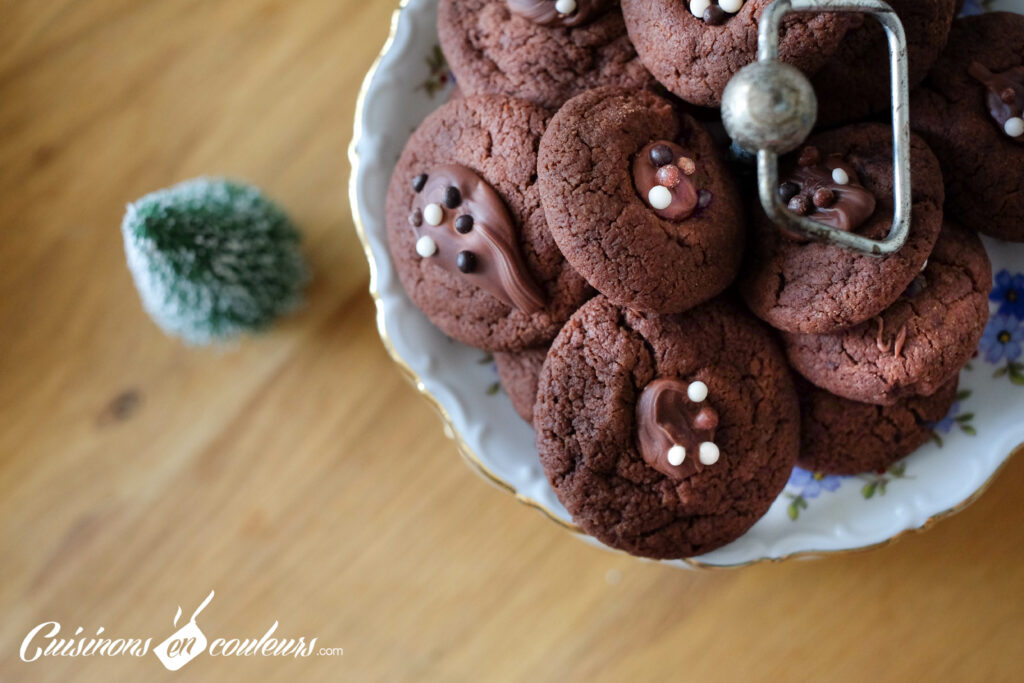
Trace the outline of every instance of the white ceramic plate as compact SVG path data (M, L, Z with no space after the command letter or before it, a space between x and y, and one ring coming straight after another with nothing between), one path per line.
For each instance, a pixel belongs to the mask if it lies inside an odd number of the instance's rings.
M495 367L487 354L452 341L432 326L404 294L388 254L384 220L385 195L391 172L409 136L426 115L444 101L453 83L437 46L435 22L436 0L409 0L394 14L391 35L364 83L357 107L354 139L349 152L353 169L350 191L354 217L371 269L370 290L376 302L379 333L392 357L440 412L447 432L467 461L489 480L569 529L577 530L546 480L534 448L533 432L515 413L499 387ZM993 313L978 355L961 374L961 395L947 418L934 426L935 440L887 471L854 477L818 476L798 469L764 518L737 541L703 556L674 564L682 566L735 566L808 554L817 555L878 545L958 510L975 498L1009 457L1024 444L1024 245L985 240L997 279L991 304ZM1024 12L1024 0L992 2L994 8ZM1006 293L1011 287L1021 294L1015 302L1007 300Z

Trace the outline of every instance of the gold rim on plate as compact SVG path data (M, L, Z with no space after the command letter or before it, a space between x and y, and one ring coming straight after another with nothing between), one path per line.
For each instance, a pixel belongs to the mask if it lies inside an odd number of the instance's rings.
M349 183L349 198L354 226L364 251L370 270L369 291L375 306L378 333L387 352L404 376L439 415L443 423L445 435L453 441L460 456L485 481L514 496L517 501L537 510L553 522L570 532L582 536L587 535L576 525L565 521L540 502L518 492L512 484L502 479L486 466L470 447L456 428L449 414L434 395L427 390L421 378L397 352L388 334L383 302L377 286L377 266L358 207L357 187L360 162L357 146L362 136L362 119L365 101L371 82L383 58L394 43L402 10L406 8L410 0L402 0L393 12L388 36L362 82L357 98L353 128L353 136L348 148L348 156L351 168ZM965 509L984 493L1010 460L1024 450L1023 443L1015 447L983 484L957 505L930 516L921 526L904 530L883 541L855 548L799 551L777 557L765 557L729 565L708 564L691 558L681 558L682 562L695 569L736 568L768 563L777 563L793 559L856 553L888 546L912 532L920 533L928 530L936 523ZM626 552L605 546L609 550L626 556Z

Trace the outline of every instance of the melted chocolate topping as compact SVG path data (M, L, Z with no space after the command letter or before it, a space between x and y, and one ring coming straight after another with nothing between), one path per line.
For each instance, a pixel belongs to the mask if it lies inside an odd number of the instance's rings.
M907 338L908 330L905 323L900 327L892 339L887 341L884 336L884 320L880 315L874 318L877 326L876 340L876 347L880 353L887 353L891 348L893 352L893 356L897 358L901 356Z
M818 149L806 146L800 154L797 167L779 186L780 197L787 203L789 210L817 222L848 232L854 231L872 215L876 206L876 199L873 194L861 185L856 171L837 154L832 154L822 162ZM805 238L785 233L804 242ZM838 182L842 178L847 182Z
M720 26L742 9L746 0L682 0L688 8L690 13L697 18L712 26Z
M636 408L638 431L637 435L641 454L647 464L673 479L682 480L702 471L707 465L701 464L699 456L701 443L713 441L718 422L718 413L704 402L694 403L688 396L688 385L676 379L659 378L644 387ZM675 446L681 446L686 452L681 464L673 465L669 460L669 450Z
M426 237L433 241L428 258L434 260L439 265L508 304L528 314L536 313L545 306L542 291L531 276L519 251L517 229L498 193L471 169L458 165L440 165L415 178L413 187L420 186L413 207L410 221L419 240ZM431 225L430 216L441 217L437 225Z
M666 208L661 209L651 206L657 215L668 220L682 220L691 216L698 207L699 199L697 189L690 177L695 173L695 162L677 143L660 140L649 143L641 149L634 159L632 169L635 187L644 202L650 205L650 191L657 186L666 187L670 193L671 201ZM704 208L710 200L710 195L707 201L698 208Z
M609 0L575 0L575 8L571 12L563 14L557 10L555 0L507 0L510 11L540 25L549 26L574 27L584 24L599 15L604 13L610 4Z
M999 73L994 73L976 61L970 64L968 72L971 76L984 85L987 90L986 103L992 118L1005 133L1007 120L1024 117L1024 66L1018 66ZM1013 137L1008 134L1007 137L1020 143L1024 143L1024 134Z

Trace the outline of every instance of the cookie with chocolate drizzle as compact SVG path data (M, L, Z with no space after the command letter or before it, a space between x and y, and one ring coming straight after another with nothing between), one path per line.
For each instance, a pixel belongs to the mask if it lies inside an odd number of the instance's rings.
M1005 240L1024 241L1024 74L1024 16L1006 12L994 12L954 20L947 47L935 64L924 84L911 95L911 125L926 141L939 159L945 177L947 198L945 209L949 217L978 232Z
M546 111L525 101L498 96L476 96L450 101L431 114L410 138L393 174L387 197L386 215L389 246L396 272L411 300L446 334L464 343L491 351L515 351L547 345L574 310L593 294L591 289L563 258L548 230L536 181L536 149L549 116Z
M911 396L930 396L952 378L975 352L989 316L988 296L992 283L990 262L980 239L968 230L947 221L926 266L898 299L875 318L848 329L821 335L785 333L783 339L793 368L821 389L853 401L883 405L893 405Z
M739 306L720 297L679 315L642 314L598 296L580 309L567 323L553 344L541 371L533 418L541 464L558 497L580 527L607 545L638 555L655 558L680 558L703 554L737 538L767 511L786 483L798 454L799 406L783 354L768 329Z
M744 299L756 315L780 330L813 334L829 333L868 321L890 306L913 280L928 257L942 226L943 180L937 160L920 138L912 135L910 149L912 184L910 233L904 246L897 253L881 258L829 244L799 239L779 228L757 205L754 226L755 241L739 284ZM875 239L883 239L890 231L894 211L891 127L873 123L845 127L810 137L806 147L781 160L780 197L790 203L790 209L816 220Z
M1024 143L1024 82L1024 66L1015 66L998 73L994 73L979 62L973 61L968 68L968 73L987 89L986 100L991 117L999 128L1012 140L1019 143Z
M591 90L567 102L553 118L540 143L538 171L543 206L554 237L567 259L596 289L618 304L653 312L681 312L718 294L730 284L739 269L745 235L742 206L729 171L709 134L701 124L654 93L609 87Z

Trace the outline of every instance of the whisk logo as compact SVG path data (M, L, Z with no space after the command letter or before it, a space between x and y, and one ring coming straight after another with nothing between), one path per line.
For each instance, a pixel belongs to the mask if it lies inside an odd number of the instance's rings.
M177 671L207 649L207 638L196 622L196 618L209 604L214 597L215 591L211 590L209 594L193 613L188 623L183 626L156 647L153 652L168 670ZM182 610L179 605L173 623L176 628L182 615Z
M216 591L212 590L193 612L187 623L179 627L184 611L179 605L173 620L174 633L152 648L152 652L167 670L178 671L201 654L218 657L243 656L266 656L302 658L313 656L340 656L344 654L341 647L316 647L317 639L274 637L280 623L276 620L259 638L208 638L197 622L199 616L213 600ZM83 635L84 628L79 626L71 637L62 637L61 623L48 620L31 629L22 641L19 653L23 662L34 662L44 657L128 656L145 657L151 650L151 638L110 638L101 625L95 632L95 636Z

